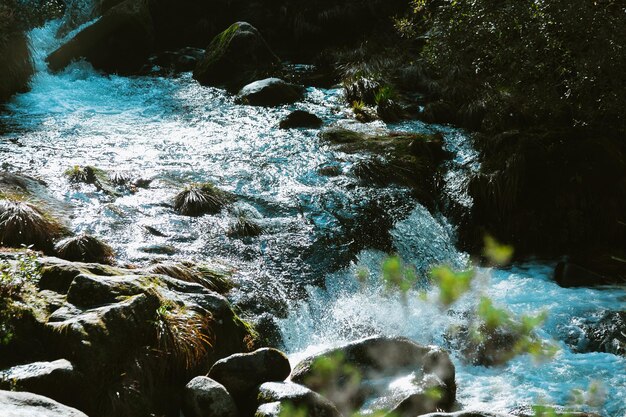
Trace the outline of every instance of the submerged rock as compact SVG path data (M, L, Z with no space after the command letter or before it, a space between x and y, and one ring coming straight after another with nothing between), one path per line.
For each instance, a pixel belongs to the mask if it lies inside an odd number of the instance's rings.
M456 398L455 369L447 353L439 348L422 346L403 338L392 338L374 337L352 343L318 354L299 363L294 369L291 376L291 381L302 384L327 397L343 412L361 409L367 412L395 409L398 415L407 416L439 410L449 410ZM389 378L394 378L399 382L389 385Z
M158 72L167 74L172 73L178 73L192 71L205 54L205 50L198 48L186 47L178 50L161 52L153 56L149 60L149 65L160 68Z
M290 104L303 99L304 95L304 88L300 86L294 85L277 78L269 78L257 81L243 87L238 93L237 100L242 103L255 106L277 106L286 104Z
M0 408L3 412L3 416L10 417L32 417L36 416L55 417L87 417L87 415L73 408L61 404L53 400L40 395L26 392L18 392L0 391Z
M99 20L82 30L71 39L49 55L46 60L51 70L56 71L62 70L73 61L83 58L89 62L96 68L107 72L127 74L138 71L143 65L154 47L155 34L149 5L147 0L126 0L107 11Z
M199 376L190 381L185 388L183 403L183 410L185 417L237 417L238 413L234 401L225 387L209 377Z
M248 23L244 22L237 22L215 37L207 48L204 56L196 66L193 77L203 85L224 86L231 88L237 88L263 76L268 74L279 65L280 61L272 51L256 28Z
M322 126L323 122L319 117L313 114L303 110L296 110L291 113L282 120L281 119L279 127L282 129L299 128L318 128Z

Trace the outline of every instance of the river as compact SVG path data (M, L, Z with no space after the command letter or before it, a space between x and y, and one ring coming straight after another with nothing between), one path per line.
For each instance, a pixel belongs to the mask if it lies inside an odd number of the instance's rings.
M341 100L341 90L309 88L305 100L292 106L262 108L239 105L222 90L198 85L189 73L170 77L103 75L84 63L75 63L56 75L48 72L43 59L62 42L54 37L59 20L30 32L37 71L29 93L17 95L0 114L0 161L4 169L44 178L54 195L72 208L68 220L73 231L99 235L113 246L121 263L142 264L161 258L207 260L232 269L240 288L232 294L232 300L256 314L268 311L276 316L286 351L294 362L308 353L370 335L403 335L422 343L443 345L446 327L463 321L463 314L446 314L411 290L406 304L386 292L376 276L386 251L396 252L422 272L437 263L465 267L470 259L455 248L454 227L440 214L430 212L412 198L408 189L367 185L350 175L351 167L365 156L342 154L319 140L317 130L278 130L278 121L296 108L314 112L328 124L341 124L360 129L444 133L447 148L456 154L446 177L446 192L461 205L472 205L463 189L468 172L478 167L477 157L463 131L414 121L390 126L379 123L355 126ZM453 352L457 369L458 400L465 407L496 411L535 403L568 404L574 389L585 389L597 382L605 393L605 399L595 410L607 417L626 416L626 358L604 353L576 353L564 341L565 336L577 331L577 319L606 310L622 310L626 302L626 289L562 289L551 280L553 264L538 261L501 270L481 268L477 286L454 308L458 312L469 311L480 293L517 314L547 311L548 319L538 330L539 337L557 344L560 349L553 360L537 365L527 356L518 357L502 367L488 368L466 364ZM190 218L177 215L171 208L171 199L185 184L209 180L237 196L237 204L218 215ZM122 172L152 180L150 187L115 198L87 186L70 186L62 172L74 165L93 165L111 172ZM228 226L242 212L264 226L263 235L252 238L229 237ZM341 174L332 178L318 174L319 167L337 166ZM357 270L367 267L373 274L365 285L356 279ZM158 230L162 237L150 232L146 227ZM155 252L174 252L166 256Z

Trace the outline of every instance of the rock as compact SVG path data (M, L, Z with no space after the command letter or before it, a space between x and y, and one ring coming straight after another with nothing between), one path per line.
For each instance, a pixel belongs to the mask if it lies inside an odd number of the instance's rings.
M240 90L237 96L237 100L242 103L255 106L277 106L292 103L303 99L304 95L304 88L300 86L294 85L277 78L269 78L257 81L247 85Z
M341 415L335 406L326 398L304 386L289 382L268 382L261 385L258 389L257 401L260 405L255 414L257 417L262 416L279 416L281 411L288 405L297 409L306 409L306 415L313 417L340 417Z
M398 104L393 100L386 100L379 102L376 108L377 114L380 119L386 123L397 123L402 119L402 115L403 111L399 104Z
M559 262L556 267L554 273L554 280L562 287L566 288L597 285L609 282L606 278L581 266L568 262Z
M604 311L579 319L575 319L572 326L568 326L570 330L569 334L565 338L567 342L576 352L601 352L610 353L626 357L626 311Z
M20 365L1 371L0 372L0 389L26 391L45 396L65 404L80 407L80 401L84 399L82 394L81 384L84 382L81 374L75 370L73 365L68 361L64 359L60 359L52 362L37 362L24 365Z
M144 64L154 46L154 30L148 0L126 0L105 13L99 20L81 31L69 41L50 54L46 59L51 70L56 71L62 70L73 61L84 58L96 68L108 72L126 74L138 71Z
M323 122L319 117L306 111L300 110L296 110L291 113L282 120L281 121L279 126L281 129L300 128L318 128L322 126Z
M222 33L216 36L207 48L204 56L195 68L193 77L203 85L224 86L231 88L237 88L270 73L280 64L280 60L271 50L257 29L248 23L244 22L239 22L232 25Z
M178 73L192 71L204 55L205 50L198 48L187 47L174 51L167 51L161 52L151 57L149 61L150 65L153 66L159 67L159 73Z
M85 414L75 409L63 405L53 400L40 395L24 392L18 392L0 391L0 407L3 417L87 417Z
M422 346L404 338L373 337L355 342L318 354L299 363L294 369L291 376L292 381L306 386L327 397L343 412L365 406L364 412L372 412L382 409L396 409L401 415L409 416L413 411L423 413L439 410L449 410L455 400L456 390L454 366L446 352L438 348ZM334 370L330 375L318 369L328 369L331 363ZM389 384L388 378L395 378L397 383Z
M185 388L183 403L183 411L186 417L237 417L238 413L234 401L224 386L215 381L210 378L203 376L198 376L190 381Z
M209 372L208 376L224 385L228 391L236 398L241 398L245 396L262 383L272 381L283 381L289 376L291 369L288 358L281 352L276 349L270 348L264 348L253 352L245 354L236 354L220 360L214 364Z

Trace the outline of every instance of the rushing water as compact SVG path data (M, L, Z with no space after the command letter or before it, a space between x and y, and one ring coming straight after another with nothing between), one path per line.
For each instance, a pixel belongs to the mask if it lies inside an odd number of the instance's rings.
M168 258L207 260L237 266L235 277L242 286L233 299L258 313L268 310L278 315L285 348L294 361L306 354L346 341L376 334L403 335L423 343L443 344L445 329L463 315L448 315L411 292L405 305L385 292L375 276L386 251L395 251L422 271L440 262L464 267L469 259L454 247L454 229L441 214L431 213L411 198L410 191L397 187L376 187L364 184L350 175L351 166L365 155L346 155L319 141L316 130L278 130L278 121L295 108L307 109L330 123L353 125L342 105L340 90L309 88L304 103L271 109L237 105L223 90L198 86L187 73L173 78L103 76L84 63L75 63L59 74L49 74L42 59L61 42L53 36L60 22L53 22L30 33L37 67L31 92L14 97L0 117L4 132L0 140L0 161L5 169L44 178L54 195L72 208L68 221L75 232L85 231L102 237L112 244L122 262L142 264L165 256L154 252L174 252ZM456 357L459 400L465 407L504 409L540 401L567 405L572 390L599 382L606 392L606 400L598 410L608 417L622 417L626 414L626 359L605 353L575 353L561 340L576 319L600 310L622 310L626 299L625 289L562 289L551 280L551 265L535 264L504 270L480 269L480 285L455 308L467 312L479 294L486 293L516 314L547 310L549 319L539 330L540 337L556 342L561 349L552 361L536 366L528 357L519 357L500 369L466 365ZM446 178L445 193L460 206L470 207L471 199L464 193L468 171L477 168L476 156L462 131L410 121L389 128L418 132L442 131L448 148L456 154ZM174 214L170 200L187 183L209 180L239 197L235 206L214 217L188 218ZM61 174L77 163L153 180L149 188L114 198L89 187L72 187ZM227 236L228 227L241 212L257 219L266 228L260 237L240 239ZM335 177L320 176L317 169L331 165L339 167L342 174ZM374 273L366 284L355 280L356 271L365 266ZM382 131L388 127L374 123L357 128ZM163 236L156 236L145 227L158 229Z

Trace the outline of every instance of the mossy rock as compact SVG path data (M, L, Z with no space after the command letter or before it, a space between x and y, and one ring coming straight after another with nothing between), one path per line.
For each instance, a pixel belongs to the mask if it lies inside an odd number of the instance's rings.
M203 85L224 86L236 89L255 80L269 75L280 65L280 61L271 50L257 29L248 23L244 22L237 22L215 37L207 48L205 55L196 66L193 77Z
M121 195L115 190L115 185L114 180L119 181L119 177L110 176L107 172L99 168L90 165L84 166L76 165L64 171L64 174L70 183L75 184L81 184L93 185L99 191L101 191L110 196L117 196Z

